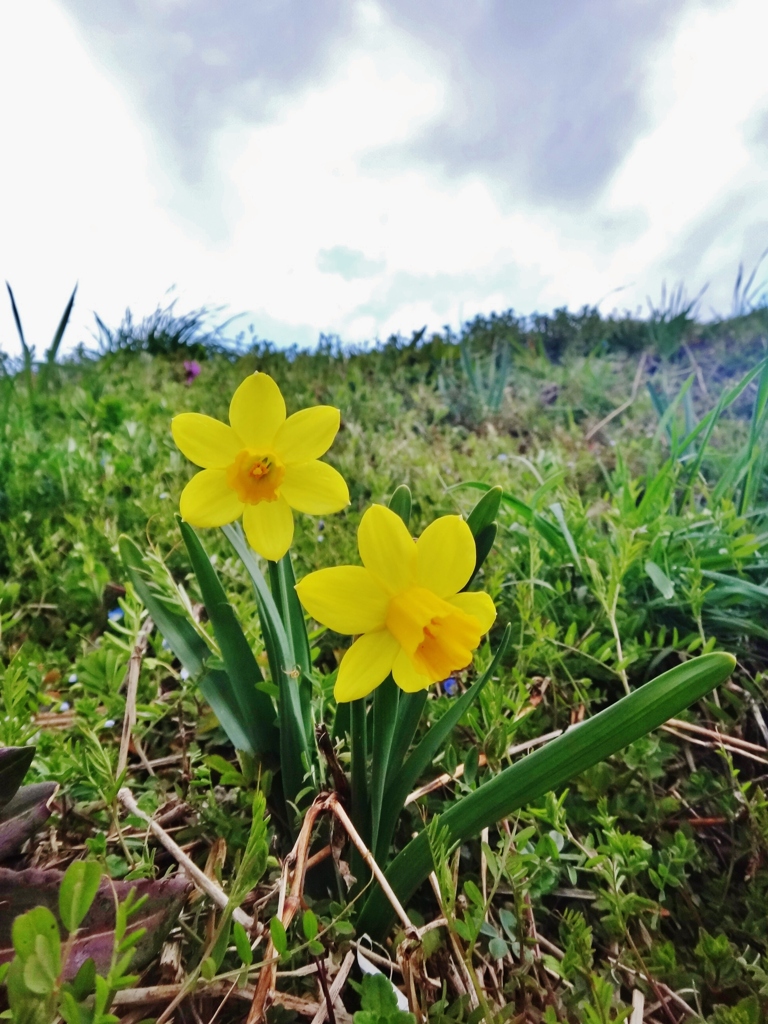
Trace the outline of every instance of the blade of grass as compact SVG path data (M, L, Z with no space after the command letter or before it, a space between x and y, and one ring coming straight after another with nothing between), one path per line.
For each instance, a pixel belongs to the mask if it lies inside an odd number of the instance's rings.
M55 362L62 339L70 318L76 296L78 285L76 284L65 308L54 336L51 344L46 354L46 359L49 364Z
M757 458L759 441L765 425L766 413L768 406L768 363L766 363L760 376L757 395L754 402L750 425L750 434L746 450L747 475L742 490L739 508L740 515L744 515L751 505L753 500L755 487L755 476L754 471Z
M24 373L27 382L28 392L30 396L32 395L33 383L33 364L34 354L32 349L28 345L25 338L20 318L13 291L9 283L6 280L6 286L9 296L11 304L13 317L22 348Z

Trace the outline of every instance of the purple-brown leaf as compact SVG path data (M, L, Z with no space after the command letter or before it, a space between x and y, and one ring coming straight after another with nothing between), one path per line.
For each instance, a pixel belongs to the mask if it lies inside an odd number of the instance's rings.
M21 784L34 756L36 747L0 747L0 812L5 807L15 794Z
M58 787L53 781L22 786L0 812L0 862L15 854L27 839L47 820L51 813L50 802Z

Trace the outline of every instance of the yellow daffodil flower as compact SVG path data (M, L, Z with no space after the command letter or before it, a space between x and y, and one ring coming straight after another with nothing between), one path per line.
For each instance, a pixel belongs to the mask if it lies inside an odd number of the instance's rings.
M459 516L442 516L427 527L415 543L401 518L384 506L374 505L363 515L358 531L358 546L363 565L328 568L311 573L296 585L301 603L318 622L341 634L361 634L344 655L340 664L334 694L337 701L344 702L364 697L391 673L399 688L412 693L450 676L451 672L468 666L477 647L497 615L491 596L480 592L460 592L473 573L476 557L475 544L468 524Z
M177 446L188 459L202 468L183 489L179 508L182 518L195 527L213 527L228 524L242 516L245 533L252 548L264 558L277 561L285 555L290 546L294 532L293 509L317 516L337 512L350 503L347 486L341 475L329 465L318 460L330 447L339 428L340 412L332 406L318 406L305 409L287 417L284 399L277 384L268 374L258 372L245 379L236 390L229 407L230 426L200 413L182 413L172 420L172 435Z

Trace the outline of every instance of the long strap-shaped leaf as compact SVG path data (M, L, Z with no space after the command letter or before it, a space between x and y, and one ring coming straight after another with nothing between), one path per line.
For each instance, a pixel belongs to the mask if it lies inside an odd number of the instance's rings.
M410 693L404 692L400 694L395 728L389 760L386 787L388 788L394 777L401 768L417 730L429 692L425 689Z
M268 562L268 567L273 598L278 609L292 650L298 666L308 675L311 670L311 657L304 616L295 588L296 582L290 555L286 554L279 562Z
M384 795L380 826L378 832L378 842L374 843L374 855L379 863L386 862L387 856L397 822L408 795L444 744L449 735L495 672L508 647L511 636L511 626L508 625L490 665L486 670L461 697L457 699L445 714L427 730L421 741L392 779Z
M9 296L11 304L13 317L22 348L23 356L24 372L28 389L29 396L32 396L33 380L34 350L27 344L21 323L20 316L10 284L6 280L6 286Z
M41 381L47 381L53 369L63 336L69 321L73 307L77 291L77 286L76 284L63 313L53 338L51 344L45 354L46 361L40 373Z
M375 690L373 696L373 720L371 784L370 796L371 802L371 844L376 849L385 790L396 728L400 691L390 675Z
M239 704L233 685L227 673L220 669L206 669L206 663L211 656L211 650L185 617L172 610L154 586L144 564L142 553L135 543L124 535L119 541L120 555L135 589L155 624L175 655L194 680L235 748L256 755L258 750L251 723L242 720ZM277 737L274 736L274 749L277 750Z
M295 665L301 673L297 681L305 735L309 738L312 734L311 677L312 662L304 615L296 590L296 581L291 560L290 551L278 562L268 562L268 567L273 597L280 613L281 620L285 629Z
M257 562L239 527L225 526L223 531L240 557L253 583L272 680L279 690L280 754L284 793L287 799L293 801L304 786L305 770L315 764L305 723L299 689L300 670L276 603Z
M192 527L180 520L180 528L204 602L236 700L241 722L252 735L257 754L274 749L274 733L275 711L271 700L267 694L257 688L263 677L250 646L221 585L215 570Z
M449 843L464 842L547 792L558 788L588 768L658 727L727 679L736 663L730 654L712 653L695 659L673 669L637 689L597 715L570 729L556 740L523 758L453 805L440 819L442 826L447 828ZM401 902L405 903L433 868L426 834L422 833L402 850L387 870L386 877ZM357 926L360 934L367 933L378 938L385 934L395 919L392 907L378 886L366 902Z

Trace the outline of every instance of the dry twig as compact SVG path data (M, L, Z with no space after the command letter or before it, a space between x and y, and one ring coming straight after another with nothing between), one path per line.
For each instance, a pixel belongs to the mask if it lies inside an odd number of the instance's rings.
M144 812L139 808L129 789L121 788L118 793L118 798L129 813L140 818L147 824L148 828L169 853L174 857L190 878L219 908L224 909L228 906L228 896L220 886L205 875L164 830ZM250 933L254 924L253 919L237 907L233 913L233 919L241 924Z
M317 797L306 813L299 836L293 849L285 861L281 881L281 890L277 915L286 930L302 905L304 882L309 859L309 848L315 823L323 813L332 813L342 825L376 879L409 933L415 933L415 929L384 875L349 818L335 793L323 793ZM270 937L265 954L265 964L261 971L246 1024L260 1024L264 1020L268 1006L275 997L275 986L278 957L273 943ZM288 889L289 875L291 879L289 894Z
M340 995L346 981L355 959L355 955L352 951L348 951L339 971L330 987L329 995L331 1004L335 1004L337 1000L340 1001ZM312 1020L311 1024L323 1024L328 1015L328 1006L327 1001L320 1004L316 1013Z
M137 718L136 706L138 685L143 658L146 651L149 638L154 628L154 623L148 615L138 634L136 643L130 656L126 679L126 701L122 733L117 768L118 777L124 772L127 766L128 756L132 735L132 731L136 724ZM135 745L145 767L151 776L155 773L136 740Z

